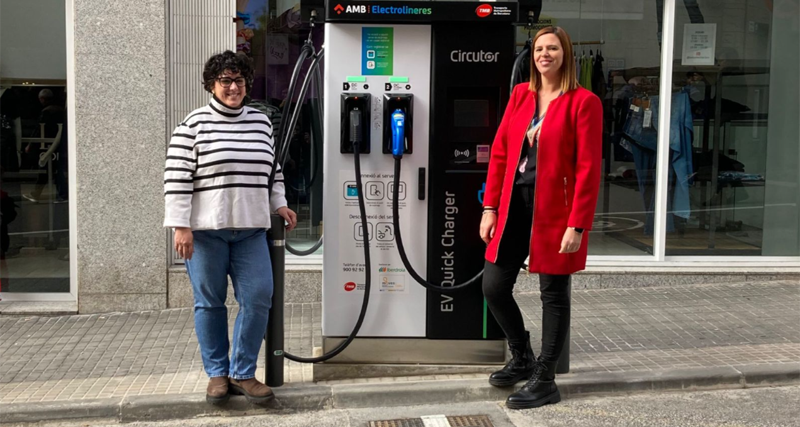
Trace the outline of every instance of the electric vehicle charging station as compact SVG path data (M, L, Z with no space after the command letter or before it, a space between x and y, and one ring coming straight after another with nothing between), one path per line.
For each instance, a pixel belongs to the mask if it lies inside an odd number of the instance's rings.
M483 191L490 148L509 96L508 75L514 61L514 35L518 4L513 2L367 2L330 0L326 3L324 91L324 216L326 245L323 257L322 318L323 353L337 348L352 331L361 310L366 274L372 278L369 306L357 337L347 348L327 363L409 363L484 364L503 363L506 355L503 334L486 307L479 282L453 294L432 292L417 283L401 260L392 210L396 191L399 225L409 263L432 283L446 287L465 281L482 271L485 246L478 235ZM367 219L366 230L361 219L354 156L359 155L363 201ZM399 185L395 185L395 158L402 156L402 170ZM364 252L365 237L371 254L371 268L366 272ZM352 141L360 140L359 153L354 152Z

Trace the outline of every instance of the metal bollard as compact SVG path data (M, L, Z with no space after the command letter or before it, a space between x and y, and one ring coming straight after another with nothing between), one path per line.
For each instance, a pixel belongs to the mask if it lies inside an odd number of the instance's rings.
M269 314L268 326L265 335L266 347L265 356L266 374L265 383L271 387L281 387L284 383L284 297L285 263L285 222L279 215L273 214L271 218L271 227L267 234L270 242L270 254L272 266L273 282L273 291L272 304Z
M570 328L568 329L566 338L556 368L556 374L564 374L569 373L570 367ZM568 296L570 300L570 304L571 306L572 283L572 278L570 275L568 286ZM570 322L570 327L571 329L571 321ZM571 314L569 319L571 320Z

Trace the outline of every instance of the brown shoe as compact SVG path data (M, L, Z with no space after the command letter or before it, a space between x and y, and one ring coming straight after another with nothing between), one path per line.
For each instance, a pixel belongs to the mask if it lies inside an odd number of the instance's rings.
M225 402L230 398L229 389L229 379L225 376L217 377L210 378L207 390L206 400L209 403L217 405Z
M262 404L274 399L274 394L270 388L264 384L253 378L244 380L236 380L232 378L230 380L231 394L244 395L250 403Z

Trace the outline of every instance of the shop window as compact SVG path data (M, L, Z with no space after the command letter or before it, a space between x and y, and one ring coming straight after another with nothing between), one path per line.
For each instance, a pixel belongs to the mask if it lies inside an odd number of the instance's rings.
M602 183L589 247L590 255L648 256L653 254L654 204L657 183L656 174L656 145L660 130L655 125L653 110L657 108L660 69L660 23L662 18L656 1L632 0L609 2L598 0L577 2L543 2L538 23L529 33L532 38L540 28L555 24L569 32L573 42L575 68L580 84L595 93L603 103L604 115ZM519 27L517 37L518 47L522 48L530 37L527 29Z
M686 1L686 8L677 7L672 82L681 105L671 109L692 132L684 137L692 153L691 179L685 182L673 177L669 180L670 198L685 198L686 216L678 220L675 204L668 214L668 223L675 216L675 228L667 230L666 255L800 256L798 217L798 173L800 158L798 151L798 74L800 70L797 47L800 12L797 2L750 0L728 3L722 8L720 1Z
M3 1L0 5L0 147L0 204L2 215L0 270L1 274L0 293L42 293L69 292L69 206L67 164L67 148L72 142L68 139L66 100L66 29L65 3L61 0L45 0L34 2L19 0Z

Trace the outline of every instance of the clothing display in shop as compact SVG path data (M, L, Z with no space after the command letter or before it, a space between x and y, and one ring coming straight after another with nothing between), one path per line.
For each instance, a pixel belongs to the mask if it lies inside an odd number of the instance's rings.
M652 235L654 226L655 188L655 172L656 166L659 107L659 96L643 97L634 96L630 101L627 117L623 130L624 137L628 143L622 145L633 153L639 188L643 198L643 204L646 212L645 234ZM667 218L667 233L675 230L674 216L687 219L690 215L690 201L689 188L694 178L692 144L694 128L689 96L685 89L672 95L671 116L669 134L670 162L668 183Z
M579 82L581 86L590 91L592 91L592 76L594 67L593 62L593 56L588 56L582 55L580 59L581 61L581 72Z
M695 173L695 178L702 181L711 181L714 161L714 154L711 150L706 152L695 153L693 157L693 162ZM717 158L717 171L738 172L745 172L745 165L741 162L731 158L721 153L718 153Z
M604 58L602 55L601 51L598 50L597 54L594 59L592 75L592 90L600 99L604 99L606 90L605 81L603 70L603 66Z
M764 177L759 174L752 174L741 172L724 171L719 173L718 180L722 183L727 183L732 184L748 182L759 182L764 181Z
M605 79L603 71L603 65L604 59L599 49L596 56L591 49L588 56L584 52L575 56L575 62L576 78L581 86L588 90L593 92L602 99L605 94Z
M764 182L765 178L760 174L745 173L745 164L718 152L717 159L717 187L715 191L718 193L725 187L740 187L747 183ZM695 153L693 156L693 164L695 172L695 179L699 181L706 181L710 183L712 176L714 156L712 151L704 153Z
M623 148L623 144L629 143L623 139L623 131L627 118L628 108L631 98L635 95L632 84L624 84L624 78L615 74L615 71L608 71L607 86L612 89L604 98L609 102L608 111L604 116L605 126L609 133L609 139L613 149L613 158L615 161L628 162L633 162L633 157L630 149Z

